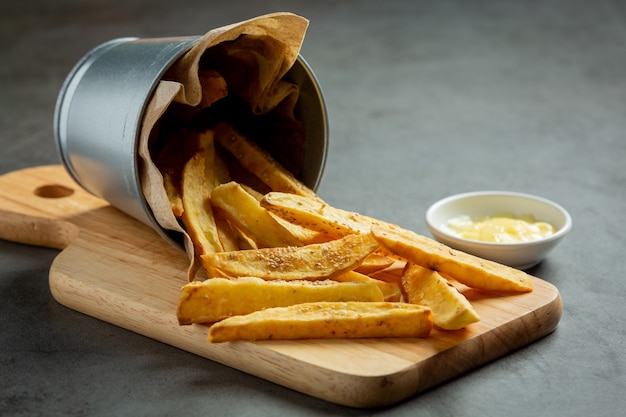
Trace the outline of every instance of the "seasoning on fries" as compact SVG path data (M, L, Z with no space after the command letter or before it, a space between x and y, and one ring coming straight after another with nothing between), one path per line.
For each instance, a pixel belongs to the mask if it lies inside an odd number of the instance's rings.
M276 97L271 92L248 91L248 80L236 79L234 72L220 73L220 69L237 68L237 74L249 74L240 66L249 61L254 63L251 73L260 74L283 65L269 59L281 58L273 49L261 60L254 53L244 59L234 59L261 40L245 35L229 44L210 51L200 63L202 98L198 106L187 109L182 105L175 108L176 120L186 123L162 141L157 160L172 211L193 242L195 256L206 273L201 280L193 280L182 287L176 315L180 325L210 324L208 340L213 343L241 340L268 340L314 338L429 337L433 326L445 331L467 327L480 320L470 301L450 284L451 280L498 295L501 291L522 293L532 291L532 278L524 272L451 249L433 240L385 221L331 206L308 187L276 155L283 139L287 149L299 149L302 132L293 112L295 89L284 83L276 84ZM279 112L268 117L265 106L259 104L264 93L269 101L285 97L285 107L278 101L273 104ZM218 65L220 52L228 55L228 65ZM294 137L274 137L274 132L293 133Z

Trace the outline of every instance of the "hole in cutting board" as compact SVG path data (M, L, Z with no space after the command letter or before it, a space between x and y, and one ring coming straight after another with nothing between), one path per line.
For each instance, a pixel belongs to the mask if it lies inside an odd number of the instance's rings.
M34 194L40 197L47 198L61 198L66 197L71 195L76 191L73 189L62 185L54 184L37 187L34 191Z

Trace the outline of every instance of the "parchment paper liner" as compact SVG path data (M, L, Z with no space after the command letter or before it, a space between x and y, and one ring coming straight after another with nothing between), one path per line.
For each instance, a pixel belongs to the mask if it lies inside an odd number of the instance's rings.
M232 41L245 34L270 37L271 48L281 47L281 54L269 53L280 60L274 72L262 75L256 90L245 93L255 114L264 114L285 100L292 100L295 104L293 88L280 81L297 59L308 24L308 20L290 13L274 13L211 30L201 37L190 50L174 63L160 82L146 107L140 132L138 154L143 163L139 174L143 193L157 221L163 229L175 231L181 234L189 261L188 278L192 279L200 272L194 254L193 243L172 212L163 184L163 177L152 159L149 149L149 140L151 132L157 122L165 113L172 102L196 106L202 101L202 89L198 73L202 56L206 50L223 42Z

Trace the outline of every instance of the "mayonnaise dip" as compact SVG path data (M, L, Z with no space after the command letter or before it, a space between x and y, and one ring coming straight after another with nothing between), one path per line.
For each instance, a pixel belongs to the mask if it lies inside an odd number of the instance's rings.
M488 216L474 219L466 215L461 215L450 219L447 224L448 229L460 237L466 239L486 242L507 243L514 243L527 242L542 239L550 236L555 233L555 228L550 224L546 222L538 221L531 215L527 215L516 217L511 215L503 214L504 215Z

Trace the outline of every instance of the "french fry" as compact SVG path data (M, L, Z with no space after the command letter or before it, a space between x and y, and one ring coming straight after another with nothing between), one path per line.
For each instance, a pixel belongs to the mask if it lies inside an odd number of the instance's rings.
M330 280L316 281L269 281L254 277L228 278L213 278L200 282L196 280L183 286L177 309L177 317L180 324L203 323L212 323L231 316L248 314L252 312L274 307L283 307L300 303L329 301L333 302L340 301L379 302L383 300L383 295L375 282L350 282L342 283Z
M232 181L215 187L211 193L211 205L225 216L233 227L246 231L247 236L255 242L257 248L262 248L284 246L302 246L301 242L275 220L265 209L261 207L258 201L237 183Z
M378 248L378 243L370 233L349 235L343 238L324 243L299 246L279 247L206 254L201 256L202 264L210 276L218 276L223 275L232 277L251 276L267 279L295 280L309 279L307 280L330 279L353 269L361 263L363 259Z
M217 232L223 251L233 251L241 249L241 242L239 239L239 235L237 230L232 228L230 224L226 218L219 212L213 212L213 216Z
M433 320L431 310L427 307L404 303L370 302L322 302L298 304L292 306L271 308L246 315L230 317L210 326L208 339L211 344L237 340L262 340L338 338L375 338L379 337L416 338L426 337L431 333Z
M210 195L210 184L212 184L212 178L207 178L206 169L207 164L206 157L207 148L201 148L184 166L182 175L181 188L182 199L184 210L182 216L182 221L194 244L194 252L199 256L204 254L224 251L223 249L210 205L209 199Z
M246 192L247 192L256 199L256 200L260 202L264 195L264 194L249 186L245 184L240 184Z
M404 290L407 295L409 303L427 306L433 311L434 323L437 327L446 330L458 330L481 319L471 304L457 289L452 286L437 272L409 262L407 263L402 275L402 282Z
M175 217L181 219L184 208L182 202L181 189L182 172L184 165L188 160L190 156L194 154L198 148L197 134L186 129L180 129L163 145L154 161L161 173L163 178L163 185L171 208Z
M398 226L357 213L336 208L318 199L281 192L270 192L265 195L261 201L261 206L289 222L324 233L331 239L343 237L348 234L363 232L368 233L372 226L381 226L393 228Z
M241 230L236 228L232 228L235 234L236 239L239 250L253 250L258 249L253 239L248 236L245 232Z
M184 209L180 188L180 178L174 173L172 169L162 169L163 183L172 211L175 217L181 219L184 211Z
M372 233L378 241L390 251L418 265L449 275L461 283L473 288L498 291L528 292L533 290L532 278L523 271L474 256L451 248L445 245L411 231L398 228L388 228L376 226L372 228Z
M372 278L386 282L391 283L401 286L402 278L402 273L406 264L406 260L396 260L391 266L383 270L377 271L370 274Z
M375 283L379 288L383 294L384 298L384 301L393 302L401 301L402 293L399 283L391 282L387 282L373 278L353 270L333 277L332 279L338 282L354 282Z
M394 264L395 260L394 260L387 256L376 253L372 253L364 259L363 263L356 268L355 267L355 271L367 275L369 275L387 268Z
M323 243L332 240L325 234L291 223L279 217L268 211L267 211L276 221L286 229L303 244L308 244Z
M312 198L318 198L315 192L298 180L287 170L271 157L271 155L249 140L231 126L225 123L218 123L214 129L216 142L235 156L241 165L257 177L272 190L285 192L308 196Z

